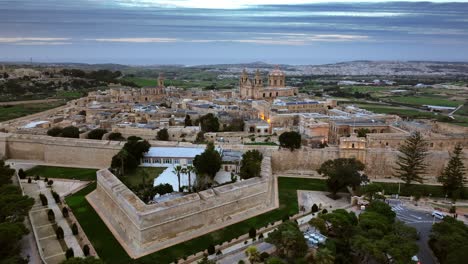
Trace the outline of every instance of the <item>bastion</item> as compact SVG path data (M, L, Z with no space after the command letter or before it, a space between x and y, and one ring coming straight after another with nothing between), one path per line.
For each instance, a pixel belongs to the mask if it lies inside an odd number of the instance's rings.
M91 204L123 247L132 258L137 258L202 235L266 212L278 207L276 184L271 172L271 160L268 156L262 160L261 171L261 176L217 187L196 193L190 194L167 201L151 204L145 204L114 175L108 169L98 170L97 175L97 188L86 197Z

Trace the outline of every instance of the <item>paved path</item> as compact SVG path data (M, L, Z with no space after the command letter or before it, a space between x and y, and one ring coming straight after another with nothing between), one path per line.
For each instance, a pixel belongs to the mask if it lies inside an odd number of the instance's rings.
M73 234L69 225L67 221L63 216L61 211L59 207L56 203L51 193L49 188L47 188L44 181L37 181L41 192L47 197L48 203L49 208L53 210L55 215L55 220L58 226L62 227L64 234L64 239L66 243L69 248L73 248L75 258L76 257L83 257L84 255L82 250L76 238Z

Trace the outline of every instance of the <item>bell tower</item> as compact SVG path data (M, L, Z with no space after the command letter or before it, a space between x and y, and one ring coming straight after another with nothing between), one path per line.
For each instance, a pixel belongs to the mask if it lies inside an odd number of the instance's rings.
M165 81L163 73L159 73L158 80L158 86L159 88L163 88L165 87L164 84L164 79Z
M260 88L263 87L263 80L259 70L257 68L255 75L254 81L254 85L256 88Z

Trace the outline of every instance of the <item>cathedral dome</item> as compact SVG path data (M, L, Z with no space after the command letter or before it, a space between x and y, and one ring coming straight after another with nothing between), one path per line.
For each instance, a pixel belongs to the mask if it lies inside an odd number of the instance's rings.
M278 66L276 66L276 68L269 73L269 76L285 76L285 74L280 70Z

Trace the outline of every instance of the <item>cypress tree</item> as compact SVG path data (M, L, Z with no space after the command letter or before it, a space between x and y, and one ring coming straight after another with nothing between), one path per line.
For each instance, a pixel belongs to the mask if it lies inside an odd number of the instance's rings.
M396 163L397 165L394 176L395 176L401 179L408 185L413 182L417 182L422 183L424 178L420 175L424 173L427 166L424 162L427 155L427 143L419 132L414 132L405 140L405 144L399 147L400 154L398 155Z
M461 158L463 148L459 143L455 147L448 163L441 174L438 178L438 182L442 183L444 189L448 196L452 198L454 201L462 195L464 184L466 183L465 172L465 167Z

